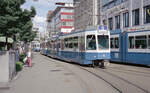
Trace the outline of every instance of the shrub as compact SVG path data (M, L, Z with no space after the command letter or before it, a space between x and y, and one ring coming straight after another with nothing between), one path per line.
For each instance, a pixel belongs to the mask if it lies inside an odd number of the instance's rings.
M20 54L19 57L19 61L23 62L23 59L27 56L24 54Z
M23 63L21 62L16 62L16 70L17 72L22 70L23 66Z

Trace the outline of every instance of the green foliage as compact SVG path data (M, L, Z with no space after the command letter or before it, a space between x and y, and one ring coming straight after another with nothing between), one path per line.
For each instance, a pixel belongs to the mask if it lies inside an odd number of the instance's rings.
M24 11L21 7L21 5L25 3L25 0L0 0L0 35L8 37L16 37L16 34L19 34L19 38L21 41L28 42L29 42L34 39L35 33L32 32L33 23L32 22L32 18L36 15L36 11L34 7L30 7L32 8L30 10L24 9Z
M23 61L23 59L27 56L25 54L21 54L19 55L19 59L22 63Z
M17 72L22 70L23 66L23 63L21 62L16 62L16 70Z

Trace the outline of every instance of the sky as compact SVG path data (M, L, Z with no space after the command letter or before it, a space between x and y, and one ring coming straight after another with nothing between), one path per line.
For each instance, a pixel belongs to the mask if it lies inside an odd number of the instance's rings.
M34 6L37 12L37 14L34 19L33 21L34 27L38 27L40 32L44 32L46 29L46 17L49 10L55 10L56 7L58 7L54 4L57 2L72 2L72 0L40 0L36 1L32 0L26 0L26 3L23 5L22 6L23 9L27 9L30 10L30 7L33 6Z

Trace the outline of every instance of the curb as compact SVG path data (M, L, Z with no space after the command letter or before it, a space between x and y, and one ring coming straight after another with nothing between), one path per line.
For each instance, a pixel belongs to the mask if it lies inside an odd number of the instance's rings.
M0 89L9 89L10 87L10 86L9 82L0 82Z

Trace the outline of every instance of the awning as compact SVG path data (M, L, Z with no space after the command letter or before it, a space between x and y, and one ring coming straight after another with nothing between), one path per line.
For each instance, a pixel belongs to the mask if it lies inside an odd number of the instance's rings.
M0 37L0 42L6 42L6 37ZM13 39L12 38L8 38L8 43L13 43Z

